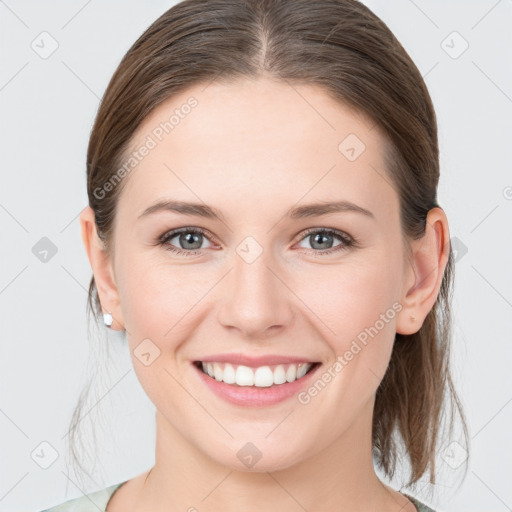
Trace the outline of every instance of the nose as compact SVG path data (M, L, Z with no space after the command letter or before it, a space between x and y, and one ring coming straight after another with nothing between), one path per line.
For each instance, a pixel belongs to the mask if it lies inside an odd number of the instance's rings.
M294 295L273 262L266 257L265 250L255 261L249 263L235 253L233 267L224 280L222 291L223 295L218 315L218 321L226 328L237 331L243 336L249 339L257 338L262 339L280 332L292 323L293 319L292 299Z

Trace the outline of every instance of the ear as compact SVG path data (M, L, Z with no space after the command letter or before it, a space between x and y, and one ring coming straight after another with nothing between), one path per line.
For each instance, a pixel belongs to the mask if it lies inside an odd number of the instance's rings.
M82 240L87 253L90 264L92 268L101 306L104 313L108 312L112 314L113 320L111 328L115 330L124 330L124 324L117 287L115 283L115 278L111 263L111 259L105 250L104 245L97 233L94 212L89 205L80 213L80 221Z
M403 308L397 317L396 331L400 334L413 334L420 329L426 317L431 310L438 296L450 251L448 222L444 211L438 207L430 209L427 215L425 233L420 239L411 241L411 257L405 271L406 275L401 302ZM411 317L415 317L414 321Z

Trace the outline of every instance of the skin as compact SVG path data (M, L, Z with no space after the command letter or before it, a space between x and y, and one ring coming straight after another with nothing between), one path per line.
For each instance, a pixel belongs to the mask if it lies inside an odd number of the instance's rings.
M410 259L400 229L398 195L385 177L383 136L370 120L329 97L321 88L310 85L293 85L262 78L225 83L200 84L164 102L145 120L132 139L132 149L139 148L151 131L192 95L199 103L124 179L115 220L113 254L106 254L98 240L92 211L88 206L80 216L83 241L93 270L103 310L113 313L113 329L125 329L136 375L156 409L156 466L124 484L109 502L107 512L198 510L202 512L279 510L289 512L340 511L376 511L413 512L416 508L408 499L379 481L371 459L371 423L376 390L388 365L396 332L408 335L417 331L436 300L447 259L448 224L444 212L438 207L429 211L425 236L410 243ZM344 353L360 332L377 321L396 302L401 309L307 406L293 397L264 409L233 405L215 396L200 380L190 362L215 353L286 354L321 362L320 375ZM212 233L216 239L203 237L199 255L176 255L155 243L159 236L180 227L200 227ZM221 211L225 222L167 211L137 219L147 207L164 198L204 203ZM344 199L372 211L374 219L355 212L341 212L303 219L287 219L286 212L296 205ZM315 258L315 252L344 243L334 236L318 249L306 228L335 228L355 238L359 245ZM355 161L350 161L337 149L341 141L353 132L367 147ZM262 247L262 254L249 265L235 250L250 235ZM143 365L133 352L148 337L161 353L149 366ZM251 469L245 466L235 454L250 440L263 455ZM171 243L184 251L183 246L176 236Z

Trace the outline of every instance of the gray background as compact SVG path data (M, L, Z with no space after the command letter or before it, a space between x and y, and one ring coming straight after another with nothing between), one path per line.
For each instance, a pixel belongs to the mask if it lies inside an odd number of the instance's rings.
M114 334L88 337L85 306L91 270L81 241L78 216L87 203L85 184L85 155L89 132L103 91L122 56L144 29L175 2L110 1L8 2L0 1L0 106L1 110L0 279L1 356L0 361L0 511L36 511L132 477L148 469L154 462L154 409L136 379L123 339ZM435 498L423 498L440 511L512 511L512 447L510 437L512 421L512 353L510 338L512 298L511 247L512 193L511 150L512 130L512 0L460 1L393 0L364 2L387 23L410 54L426 80L438 115L442 170L438 199L449 217L451 238L457 253L454 305L454 375L468 418L472 440L471 464L463 485L456 487L465 455L455 445L441 454L439 469L443 475L435 489ZM88 429L93 421L96 425L98 465L92 469L93 480L82 486L67 467L66 444L70 416L91 371L98 370L83 422L85 443L92 443ZM415 493L421 499L428 489L425 476ZM90 349L99 356L89 361Z

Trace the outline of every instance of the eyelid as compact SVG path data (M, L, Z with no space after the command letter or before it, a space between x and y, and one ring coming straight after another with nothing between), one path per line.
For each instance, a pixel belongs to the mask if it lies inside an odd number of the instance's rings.
M355 242L355 240L352 236L345 232L334 228L322 227L316 227L312 228L308 228L305 230L300 232L300 237L298 241L301 241L309 235L313 233L322 232L330 233L335 235L341 238L346 242Z
M300 232L298 236L300 236L294 244L295 245L308 237L311 233L328 233L342 240L341 246L336 246L325 250L305 249L308 253L318 255L325 255L338 252L342 252L351 248L359 247L357 239L345 232L334 228L324 227L316 227L308 228ZM218 240L210 231L205 228L190 226L172 229L167 231L158 238L157 243L163 246L168 245L167 250L181 254L185 253L189 255L196 255L205 249L194 249L188 250L173 246L168 243L169 240L174 238L183 232L188 233L196 233L204 235L208 240L218 244Z
M218 239L210 231L205 228L194 227L190 226L185 226L185 227L173 229L167 231L158 238L158 242L165 243L165 241L173 238L184 232L187 233L191 232L200 234L204 235L208 240L212 240L218 244Z

